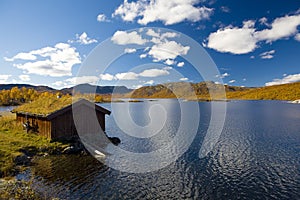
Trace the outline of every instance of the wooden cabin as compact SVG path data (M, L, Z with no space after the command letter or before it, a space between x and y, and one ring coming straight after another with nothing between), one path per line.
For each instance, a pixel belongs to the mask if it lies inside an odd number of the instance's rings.
M30 112L30 110L22 109L22 106L21 106L12 112L16 112L16 117L17 121L21 122L24 127L29 131L34 132L40 135L54 140L61 139L73 139L78 137L77 128L80 127L80 133L99 133L99 127L105 132L105 115L110 115L110 111L96 104L84 99L81 99L76 102L54 111L50 113L42 114L38 113Z

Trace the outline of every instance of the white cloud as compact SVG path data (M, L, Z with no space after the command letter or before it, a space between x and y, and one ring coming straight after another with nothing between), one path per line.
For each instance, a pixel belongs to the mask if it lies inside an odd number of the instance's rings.
M109 21L105 15L103 14L99 14L97 17L97 21L100 22L109 22Z
M73 85L83 84L87 83L92 84L96 84L98 82L99 78L96 76L83 76L79 77L73 77L65 80L66 83Z
M180 62L176 65L179 67L183 67L185 63L184 62Z
M30 81L31 80L29 75L19 75L19 79L26 82L26 81Z
M170 74L169 71L170 69L171 71L172 67L165 67L161 69L154 68L150 69L147 69L139 73L131 72L126 72L118 73L114 75L106 73L107 74L100 74L99 76L101 80L105 80L109 81L114 80L136 80L140 77L155 77L168 75ZM148 84L152 83L150 82L146 83Z
M178 79L181 81L188 81L189 79L185 77L183 78Z
M86 45L94 43L95 43L99 42L95 39L92 39L88 37L86 32L83 32L81 35L77 34L76 33L76 38L78 43Z
M241 80L245 81L248 79L244 78Z
M235 80L230 80L229 83L235 83L237 81Z
M19 53L11 58L4 57L4 60L7 61L11 62L18 59L21 60L36 60L37 58L36 56L31 53L26 53L20 52L22 53Z
M225 27L224 29L220 29L216 32L210 34L208 38L208 42L205 46L216 50L220 52L224 52L236 54L243 54L251 52L257 47L256 42L257 42L255 37L254 36L255 29L254 28L250 26L250 22L246 22L248 23L244 23L244 25L242 28L234 27L228 26L230 27Z
M142 59L147 57L147 54L141 54L139 57Z
M141 1L133 2L128 3L128 0L124 0L123 4L122 4L117 8L113 14L113 16L120 15L123 20L126 21L132 21L138 16L139 16L142 10L146 3L145 1Z
M148 29L146 33L148 36L156 37L160 37L160 33L155 32L153 29Z
M146 84L149 85L153 85L154 84L154 80L150 80L144 83L145 86Z
M213 10L206 7L194 6L200 2L200 0L167 0L169 1L163 0L143 0L135 2L128 2L128 0L124 0L123 4L120 5L115 11L113 16L120 15L124 21L133 21L138 18L137 22L140 24L145 25L152 22L158 21L162 21L165 25L169 25L179 23L185 21L190 21L194 22L209 18Z
M0 75L0 84L7 84L7 80L12 76L10 75Z
M263 41L269 43L280 39L287 38L297 34L297 28L300 24L300 14L295 14L297 15L293 15L276 18L269 26L272 28L268 29L264 29L258 32L254 26L256 22L250 20L243 23L243 27L238 27L228 26L224 28L220 29L213 33L211 33L204 44L204 46L215 50L221 52L225 52L235 54L245 54L254 51L258 47L257 43ZM258 21L268 26L266 18L262 18ZM294 37L297 39L298 35Z
M266 25L269 26L268 22L267 24L268 19L265 17L263 17L259 19L260 24Z
M226 13L230 13L230 9L226 6L221 6L220 8L222 12Z
M47 47L36 50L31 51L25 54L31 55L37 57L41 57L41 59L37 59L33 62L27 62L19 64L14 64L12 65L20 69L21 69L30 74L36 74L40 75L57 77L66 76L70 76L72 75L71 71L72 67L76 64L80 64L81 62L79 53L76 50L76 48L72 47L68 44L64 43L59 43L52 47ZM13 62L16 59L12 59ZM20 57L17 58L20 59Z
M164 62L164 63L168 65L172 65L176 62L174 60L168 59Z
M133 72L126 72L122 73L118 73L115 75L116 79L121 80L134 80L138 79L138 77L139 75Z
M296 40L300 42L300 33L299 33L295 35L295 40Z
M275 50L271 50L271 51L264 52L260 54L260 57L263 59L270 59L274 57L274 55L273 55L275 52Z
M160 61L170 59L174 59L178 56L182 55L186 55L190 48L189 46L183 46L180 44L174 41L163 41L163 42L156 44L153 45L148 53L150 55L155 59L153 60Z
M293 15L289 16L286 16L278 18L276 18L270 26L271 26L271 29L267 29L260 31L256 32L255 35L259 41L265 40L268 42L270 42L275 41L280 39L289 37L297 33L297 28L300 24L300 15Z
M124 53L135 53L136 51L136 49L134 48L125 48Z
M146 70L145 70L139 74L139 76L146 77L155 77L167 75L169 74L168 69L148 69Z
M62 81L57 81L53 83L52 84L52 85L57 86L59 87L64 85L64 82Z
M289 75L285 76L281 79L274 79L270 82L265 83L266 86L270 86L275 85L284 84L296 82L300 81L300 74L292 74L294 75Z
M252 56L249 57L252 59L254 59L256 57L252 55Z
M99 76L101 80L111 81L115 79L115 77L113 75L106 73L104 74L100 74Z
M216 75L217 79L218 77L224 79L222 78L229 77L231 75L227 73L227 72L225 73L224 73L220 75Z
M116 31L112 37L111 40L115 43L120 45L135 44L141 45L146 43L148 41L144 39L135 31L128 33L125 31Z

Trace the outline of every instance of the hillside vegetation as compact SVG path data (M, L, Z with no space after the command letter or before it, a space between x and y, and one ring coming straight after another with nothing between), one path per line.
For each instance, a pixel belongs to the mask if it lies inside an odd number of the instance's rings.
M265 100L293 100L300 99L300 82L287 84L264 87L254 88L239 87L235 86L230 86L218 84L211 82L190 83L182 82L177 82L175 83L171 83L163 84L152 86L147 86L137 89L130 93L127 97L134 98L183 98L193 100L198 99L203 100L207 100L230 99ZM225 89L226 96L223 95Z
M227 94L227 98L230 99L235 99L256 100L295 100L300 99L300 82L286 84L270 86L265 87L248 89L243 91L229 92Z

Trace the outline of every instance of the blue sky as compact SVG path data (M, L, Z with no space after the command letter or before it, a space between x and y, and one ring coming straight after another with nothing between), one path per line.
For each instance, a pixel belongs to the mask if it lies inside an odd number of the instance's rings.
M223 83L239 86L261 86L300 81L300 2L294 0L278 1L264 0L266 1L250 0L241 1L225 0L175 0L109 1L99 0L75 1L67 0L63 1L53 0L36 1L32 0L19 1L15 0L0 0L0 24L1 28L0 47L0 83L27 83L37 85L46 85L56 88L69 87L77 83L87 82L92 84L111 85L125 85L132 88L166 82L179 81L198 82L204 80L184 57L191 53L194 47L180 37L180 32L199 43L214 61L220 74L213 74L218 78L222 78ZM113 45L118 45L124 54L107 66L101 66L103 57L110 53L115 54L112 49L99 56L94 70L86 74L79 71L95 67L87 65L86 58L90 59L90 52L105 40L109 41ZM166 28L174 31L163 31L158 28ZM170 55L159 49L171 51Z

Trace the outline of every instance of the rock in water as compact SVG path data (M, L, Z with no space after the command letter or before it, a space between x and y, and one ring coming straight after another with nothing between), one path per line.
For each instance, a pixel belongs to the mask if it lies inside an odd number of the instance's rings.
M117 145L122 142L121 141L118 137L109 137L109 140L115 145Z

